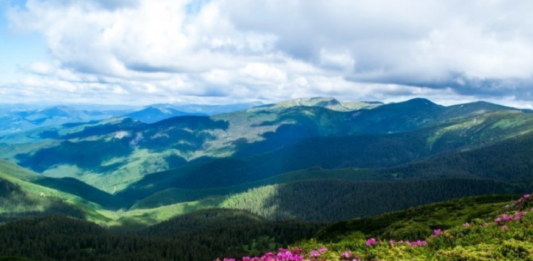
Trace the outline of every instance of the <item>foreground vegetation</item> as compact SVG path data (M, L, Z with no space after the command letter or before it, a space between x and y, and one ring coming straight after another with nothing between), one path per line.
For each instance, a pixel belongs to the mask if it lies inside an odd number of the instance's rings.
M338 241L331 242L316 240L302 242L288 249L281 249L276 253L268 253L261 257L252 257L246 256L239 259L245 261L256 260L297 261L306 260L355 260L360 261L389 260L440 260L444 261L453 260L480 260L533 260L533 195L526 194L518 200L508 204L498 211L489 214L483 218L473 218L460 225L445 229L439 228L438 224L433 224L431 235L425 237L413 238L414 234L409 234L403 239L398 238L401 232L392 238L382 236L362 238L360 234L345 237ZM230 258L226 258L223 260L236 260ZM413 212L420 214L420 210Z
M63 216L57 216L23 219L0 226L0 256L15 256L40 260L87 261L91 260L128 261L134 260L145 261L164 261L179 260L188 261L211 260L218 255L255 255L310 237L325 225L320 223L307 223L291 221L277 222L268 221L247 212L215 209L185 215L138 232L128 231L110 231L93 223Z
M436 203L389 214L340 222L333 224L287 221L271 221L247 211L223 209L202 210L174 218L139 231L123 230L109 230L90 222L72 218L56 216L23 219L0 226L0 255L15 256L38 260L215 260L217 256L250 257L289 246L292 255L297 254L311 260L509 260L527 260L533 239L533 213L529 212L533 205L531 198L524 198L514 206L512 201L520 196L514 195L492 195L471 197ZM289 258L289 253L283 250L284 259L273 260L298 260ZM490 253L494 258L489 257L483 253ZM514 220L519 215L521 220Z

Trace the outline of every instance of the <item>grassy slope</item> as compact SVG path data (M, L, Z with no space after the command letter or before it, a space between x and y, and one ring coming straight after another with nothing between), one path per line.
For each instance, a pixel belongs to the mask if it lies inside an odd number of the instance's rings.
M46 212L49 214L54 211L53 207L58 206L75 209L77 213L81 211L86 219L98 222L106 222L110 219L98 212L102 208L99 204L86 200L87 196L83 197L56 189L32 183L40 180L40 177L36 174L12 164L4 161L0 161L0 179L18 188L16 194L12 194L5 198L4 205L7 204L11 205L14 200L18 197L21 202L19 211L14 211L13 206L8 209L4 209L3 213L8 215L16 213L28 212L30 216L39 212ZM40 197L42 192L46 197ZM85 184L81 187L88 187ZM75 184L79 184L77 181Z
M105 192L99 190L73 178L48 178L13 164L6 161L0 160L0 178L6 179L19 185L24 189L34 194L39 194L42 192L51 196L64 198L68 200L72 200L73 203L96 204L104 208L116 209L126 205L126 203L119 199Z

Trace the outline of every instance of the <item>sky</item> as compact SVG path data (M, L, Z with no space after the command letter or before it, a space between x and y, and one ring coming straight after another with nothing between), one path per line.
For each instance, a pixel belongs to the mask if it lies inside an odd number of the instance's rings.
M185 103L220 104L261 101L266 103L295 98L326 96L344 100L399 101L423 96L441 104L454 104L482 100L524 108L533 108L533 2L518 0L438 0L430 1L408 0L321 0L26 0L0 0L0 103L73 103L118 104Z

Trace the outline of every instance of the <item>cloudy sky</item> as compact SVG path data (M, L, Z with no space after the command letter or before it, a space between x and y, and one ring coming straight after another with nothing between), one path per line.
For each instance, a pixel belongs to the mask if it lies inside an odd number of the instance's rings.
M0 103L79 103L142 104L168 102L220 104L253 101L269 102L300 97L332 96L342 100L368 100L397 101L415 97L425 97L443 104L485 100L532 109L533 96L533 2L518 0L437 0L433 1L403 0L188 0L0 0Z

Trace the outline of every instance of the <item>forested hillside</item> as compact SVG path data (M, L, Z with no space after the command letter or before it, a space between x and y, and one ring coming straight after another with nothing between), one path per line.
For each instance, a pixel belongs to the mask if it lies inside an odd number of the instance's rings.
M195 216L181 218L180 220L170 221L136 235L123 235L109 232L94 224L84 221L58 216L28 219L23 219L0 227L0 254L8 256L26 257L37 260L179 260L189 261L210 260L219 255L256 254L278 248L305 238L309 238L325 225L316 223L286 222L270 222L240 223L244 219L234 217L239 215L227 211L221 215L228 215L227 220L224 216L213 220L214 224L209 221L194 222ZM166 227L177 228L187 226L189 230L169 233ZM206 213L197 213L196 217L200 218ZM198 223L193 227L189 227L190 223Z
M518 133L531 126L533 115L514 109L486 103L475 103L446 107L438 105L424 99L416 99L405 102L375 106L366 106L345 105L341 111L333 100L326 100L326 105L318 106L322 101L309 103L316 106L304 106L300 103L279 104L275 106L265 106L242 111L208 117L191 116L177 117L150 124L146 124L126 118L116 118L95 123L66 125L4 137L1 141L10 145L0 145L0 156L22 166L51 177L74 177L109 193L118 192L151 173L169 170L215 158L235 157L240 158L280 150L309 138L322 137L335 137L352 135L375 135L408 132L439 125L443 128L434 132L426 146L418 146L411 151L407 151L396 159L386 155L380 160L379 150L363 151L360 155L375 153L373 167L381 167L408 162L447 149L456 149L462 146L474 146L501 140ZM473 132L478 129L484 130L484 135L477 135L470 139L456 139L462 129L468 136L468 128ZM384 146L388 138L375 137L376 147ZM408 137L398 137L399 143L392 142L388 145L405 143ZM329 140L306 149L310 152ZM364 157L359 162L367 162L369 157ZM372 142L360 146L372 146Z
M336 241L348 238L358 241L366 237L424 238L435 228L452 228L460 223L490 215L510 199L500 194L523 194L533 190L532 164L533 146L533 113L482 102L445 107L421 98L393 104L368 103L344 103L326 98L304 100L295 100L212 116L180 116L148 124L124 117L95 122L70 124L4 136L0 149L0 175L0 239L0 255L47 260L212 260L216 257L257 255L313 237L304 247L313 247L321 240L339 249ZM395 213L391 212L452 199L456 200ZM322 230L333 222L341 222Z
M314 250L327 260L346 260L341 257L346 250L350 257L365 261L374 259L389 260L396 254L411 260L430 260L432 256L438 260L451 260L445 258L472 258L490 248L494 256L512 258L528 257L528 247L531 242L524 240L531 231L531 213L522 212L532 207L530 200L524 198L517 204L517 195L494 195L466 198L438 203L374 217L350 220L332 224L294 222L296 221L276 222L269 221L245 211L235 211L219 209L200 211L172 219L136 233L110 232L90 222L58 216L24 219L0 226L0 254L39 260L214 260L218 257L231 257L256 256L290 246L290 250L300 249L300 254L307 256ZM520 220L507 220L506 215L515 217L520 212ZM496 244L504 242L503 249ZM519 251L505 251L505 249L514 249ZM514 200L516 205L510 208ZM480 242L485 244L478 248Z
M313 239L255 257L241 256L231 260L282 260L286 261L307 260L328 260L332 261L351 260L371 261L376 260L490 260L529 260L533 258L533 244L530 239L533 232L533 201L529 193L522 196L516 196L514 202L505 205L498 201L498 196L466 199L436 204L376 217L345 222L335 224L322 231ZM505 198L500 196L501 201Z

